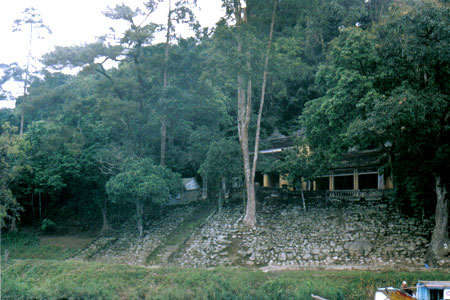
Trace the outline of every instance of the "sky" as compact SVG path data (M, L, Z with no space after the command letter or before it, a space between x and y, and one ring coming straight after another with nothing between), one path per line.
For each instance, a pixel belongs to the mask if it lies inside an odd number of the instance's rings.
M55 46L64 46L81 45L95 41L96 37L103 35L110 32L109 28L113 26L118 34L126 28L124 24L107 18L102 13L106 9L122 3L133 8L139 7L144 8L143 4L145 0L0 0L0 35L1 39L0 54L0 64L10 64L16 62L23 66L26 65L29 43L29 31L13 32L14 20L21 18L23 10L28 7L34 7L41 16L44 22L52 31L51 35L42 33L43 39L33 40L32 49L32 55L39 58L45 53L52 51ZM221 0L197 0L198 6L196 13L198 21L204 26L212 27L224 14L221 4ZM160 5L160 10L153 14L150 21L156 23L165 23L167 12L168 0ZM21 88L14 84L8 84L3 87L15 96L20 95ZM14 107L14 101L0 101L0 107ZM188 31L182 28L177 30L184 35L189 35Z

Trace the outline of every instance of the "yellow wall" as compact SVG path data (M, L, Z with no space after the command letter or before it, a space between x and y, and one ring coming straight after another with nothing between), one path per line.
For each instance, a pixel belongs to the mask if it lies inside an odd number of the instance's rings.
M308 184L304 179L302 176L301 181L302 190L305 191L307 190L307 184Z
M392 189L394 188L392 180L390 176L385 176L385 183L384 188L387 189Z
M279 180L279 188L282 188L284 184L285 185L289 187L289 183L287 179L286 181L286 176L284 176L280 175Z

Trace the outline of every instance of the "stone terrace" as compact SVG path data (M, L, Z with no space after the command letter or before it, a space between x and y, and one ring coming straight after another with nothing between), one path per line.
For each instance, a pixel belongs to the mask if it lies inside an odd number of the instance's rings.
M386 203L377 202L361 203L349 203L319 202L323 205L309 205L305 213L300 205L291 204L269 205L258 204L257 225L255 229L245 229L242 225L244 210L242 205L228 205L221 211L209 216L188 238L177 244L178 249L174 249L165 265L192 267L210 267L226 265L244 265L266 267L345 267L352 266L365 268L370 267L424 267L424 258L433 227L433 222L428 219L424 220L403 215ZM134 233L122 232L119 236L99 239L75 258L108 262L141 265L149 264L146 259L157 247L163 246L169 234L184 225L183 221L193 217L194 206L176 206L160 220L146 224L145 238L139 239ZM442 262L446 267L449 262Z
M424 258L428 241L426 240L432 229L432 223L428 220L421 220L404 216L382 203L359 204L353 203L331 204L326 207L308 209L306 213L298 205L265 205L259 208L257 228L250 230L243 229L240 223L243 213L243 208L236 206L225 208L222 213L218 213L207 222L199 232L188 241L182 254L175 258L173 263L177 265L209 267L223 265L291 266L329 266L344 265L381 267L398 265L415 267L424 265Z

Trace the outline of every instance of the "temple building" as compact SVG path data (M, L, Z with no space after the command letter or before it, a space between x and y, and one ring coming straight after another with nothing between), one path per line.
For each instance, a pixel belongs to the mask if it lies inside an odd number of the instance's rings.
M372 198L379 197L383 191L393 189L393 184L389 175L384 172L385 155L382 149L373 149L373 150L357 151L352 151L342 154L341 159L334 164L330 165L326 173L310 182L302 182L301 186L304 191L325 191L328 198ZM293 136L283 136L277 132L269 138L263 141L260 152L260 156L264 155L273 158L279 158L283 151L296 147L295 142L303 132L300 132ZM294 189L285 178L284 174L271 173L269 174L263 174L259 173L256 177L256 180L262 188L287 188L292 191Z

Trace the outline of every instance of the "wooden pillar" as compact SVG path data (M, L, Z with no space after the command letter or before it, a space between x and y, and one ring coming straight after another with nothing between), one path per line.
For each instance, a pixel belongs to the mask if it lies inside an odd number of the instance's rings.
M353 173L354 181L354 190L359 190L358 171L357 169L354 169L354 175Z
M329 190L332 191L334 190L334 176L332 172L331 173L329 180Z
M384 182L384 174L382 174L378 173L378 188L379 190L383 190L385 189Z
M313 191L317 191L317 188L316 181L313 181Z
M204 200L208 198L208 185L207 187L208 181L206 176L203 176L202 180L203 182L202 195L202 199Z
M270 179L268 174L264 174L263 177L263 187L270 187Z

